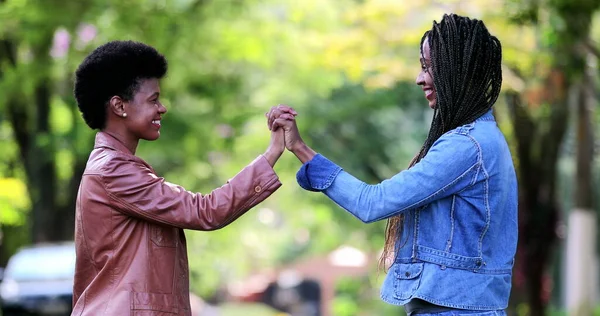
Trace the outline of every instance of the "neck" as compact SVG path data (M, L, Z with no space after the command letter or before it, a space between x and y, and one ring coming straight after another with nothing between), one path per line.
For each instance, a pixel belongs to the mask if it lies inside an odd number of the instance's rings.
M126 132L122 131L121 129L117 128L111 124L107 124L107 126L101 131L110 135L116 139L120 142L134 155L135 155L139 139Z

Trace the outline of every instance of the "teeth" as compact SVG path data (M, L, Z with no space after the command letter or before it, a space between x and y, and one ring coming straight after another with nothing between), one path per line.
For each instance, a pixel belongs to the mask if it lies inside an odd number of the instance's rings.
M160 125L160 123L161 125L160 120L153 120L152 123L155 124Z

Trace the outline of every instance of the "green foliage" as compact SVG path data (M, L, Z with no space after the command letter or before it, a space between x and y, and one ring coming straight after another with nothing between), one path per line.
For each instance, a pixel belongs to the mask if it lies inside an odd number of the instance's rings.
M27 197L27 190L25 184L20 179L14 178L0 178L0 223L8 225L22 225L25 220L25 212L29 206L29 201Z
M34 162L51 162L57 179L41 185L52 189L57 219L72 217L77 178L91 150L94 134L82 121L72 94L73 74L78 64L95 47L113 39L133 39L153 45L169 59L169 74L161 83L161 98L169 110L163 121L161 140L141 143L137 154L150 163L159 174L189 190L208 193L228 180L266 149L270 138L263 115L271 106L285 102L299 111L297 119L302 135L312 147L364 181L374 184L404 169L424 141L432 114L414 80L419 70L419 41L424 31L447 10L484 19L490 30L504 42L505 89L524 94L545 83L538 79L547 75L556 58L548 48L564 41L564 31L570 23L560 14L574 8L566 1L506 1L506 6L490 6L486 0L471 0L467 6L455 1L420 1L290 0L212 1L190 0L71 1L61 0L0 0L0 127L0 222L5 236L3 247L9 252L32 238L27 225L36 218L38 174L31 173L33 163L24 161L23 151L37 153ZM287 152L274 167L284 186L269 199L226 228L215 232L187 232L192 290L206 298L226 283L313 255L325 254L345 243L366 251L374 263L384 239L384 221L366 226L320 194L306 192L296 185L295 174L300 162ZM376 293L383 275L358 284L352 281L342 284L335 305L336 315L356 315L360 312L375 315L400 314L402 309L379 302ZM35 91L48 84L50 111L45 121L40 113ZM537 119L547 117L552 110L546 103L532 112ZM36 146L21 148L18 132L24 132ZM507 119L499 122L509 139L515 140ZM48 124L49 132L37 129L38 119ZM579 0L590 11L595 1ZM26 118L15 125L15 114ZM547 8L548 4L557 2L556 10ZM68 208L67 213L59 213L59 208Z

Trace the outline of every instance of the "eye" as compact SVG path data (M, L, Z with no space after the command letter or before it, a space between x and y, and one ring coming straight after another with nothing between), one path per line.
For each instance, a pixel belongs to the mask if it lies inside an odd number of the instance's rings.
M423 61L421 61L421 67L422 71L426 72L430 72L429 71L430 66L429 66Z

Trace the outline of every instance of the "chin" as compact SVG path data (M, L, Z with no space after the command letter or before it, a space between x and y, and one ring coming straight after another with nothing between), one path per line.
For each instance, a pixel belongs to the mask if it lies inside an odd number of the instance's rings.
M146 135L146 137L143 137L144 140L149 141L154 141L160 138L160 132L157 133L152 135Z
M429 106L431 109L435 109L436 105L436 103L435 102L431 102L430 101Z

